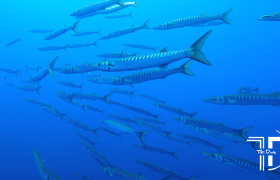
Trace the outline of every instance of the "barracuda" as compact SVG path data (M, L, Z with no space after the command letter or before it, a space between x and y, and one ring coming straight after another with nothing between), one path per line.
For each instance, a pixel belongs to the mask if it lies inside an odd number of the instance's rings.
M74 173L75 177L76 176L81 180L93 180L93 179L83 175L82 174Z
M0 68L0 71L11 74L14 74L18 77L20 70L14 71L10 69L4 68Z
M77 26L80 20L78 21L72 25L70 26L66 26L64 27L53 31L45 37L45 40L50 40L55 38L61 35L66 33L67 31L72 30L76 33L78 33L76 27L77 29Z
M85 109L87 109L97 112L101 113L103 115L104 110L101 110L92 106L88 105L85 105Z
M278 13L274 13L269 15L260 16L262 17L257 20L261 21L280 21L280 12L276 12Z
M116 176L131 180L149 180L143 177L139 174L135 174L125 171L124 170L113 167L101 167L100 169L106 174L109 176Z
M262 171L260 169L260 165L256 163L243 159L235 157L229 156L222 154L217 154L205 152L202 152L202 154L209 158L219 162L227 165L242 172L245 172L256 175L260 177L265 178L271 180L279 180L280 178L280 173L277 171L269 171L267 167Z
M99 14L109 14L114 12L118 12L120 10L124 9L128 7L133 6L137 8L138 8L137 2L138 0L131 2L127 2L123 3L123 6L116 4L118 5L114 5L110 7L106 8L103 10L99 11Z
M280 92L274 92L276 93L266 94L239 94L220 96L210 98L206 98L201 100L202 101L214 104L227 105L267 105L280 106Z
M93 101L98 100L100 100L105 102L109 104L110 104L110 102L109 97L113 94L111 93L104 96L100 96L95 93L72 93L68 95L72 98L70 99L80 99L84 100L82 99L95 100Z
M121 137L122 133L117 133L108 129L104 127L100 126L101 129L108 133L112 135L117 136L121 139Z
M95 78L94 78L87 80L93 83L106 84L112 84L112 82L116 82L121 80L118 80L122 77L97 77Z
M145 110L135 107L124 105L123 106L124 108L138 113L148 116L153 117L158 120L161 115L155 115Z
M82 74L86 72L97 71L98 69L97 67L98 63L87 63L83 64L74 66L66 67L66 68L61 70L60 73L71 74L82 73Z
M175 133L179 136L191 142L192 143L196 143L201 144L205 146L210 147L217 149L221 154L222 152L222 148L223 150L224 146L219 146L215 145L208 141L192 136L184 134L177 133Z
M71 103L73 106L81 108L85 111L83 112L86 112L86 105L83 105L76 101L70 100L72 99L62 98L62 100L68 103Z
M88 43L74 44L69 45L69 48L80 48L87 47L95 45L94 43L89 43L88 41Z
M226 24L224 21L220 20L212 20L214 21L210 21L203 23L192 25L192 27L199 27L214 26L219 25ZM227 20L230 22L231 25L231 21L234 19L231 19Z
M21 37L18 38L6 44L6 46L10 46L13 45L18 42L21 42Z
M161 128L154 125L150 123L143 121L137 121L136 120L137 124L143 125L149 128L150 129L151 129L159 133L166 134L168 136L174 132L170 131L166 131L162 129Z
M39 96L40 94L39 89L40 91L41 86L35 87L37 86L31 85L23 85L25 86L21 86L15 87L19 90L20 90L28 92L34 92L35 91Z
M79 36L83 36L95 34L101 35L100 32L102 29L101 29L97 31L92 31L78 32L78 34L74 34L70 36L75 36L75 37Z
M67 44L67 45L63 47L57 46L53 46L43 47L36 50L43 51L47 51L60 50L64 50L68 51L69 44Z
M136 56L140 53L127 53L121 52L123 53L112 52L114 53L110 53L97 55L98 57L107 58L118 58L123 57L121 58L128 57Z
M36 163L39 169L43 169L44 167L44 162L37 150L33 149L33 151Z
M70 16L82 16L90 14L101 10L109 6L114 4L118 4L122 6L124 6L124 2L123 4L122 0L104 0L102 1L98 1L100 2L93 3L71 13Z
M178 152L174 152L173 154L173 152L169 152L163 149L158 148L150 146L142 145L134 145L133 143L133 146L139 149L145 150L148 151L157 153L162 154L166 154L170 155L176 159L178 160L178 155L177 157Z
M30 78L31 81L35 81L38 82L45 78L49 73L52 77L53 75L53 67L55 64L58 58L57 56L48 66L42 69L35 74Z
M64 118L65 121L70 124L74 126L84 130L87 131L92 132L98 137L99 137L98 134L99 129L93 129L89 127L89 126L82 123L78 121L72 119L66 118Z
M86 137L81 133L75 130L73 130L80 138L89 143L94 147L97 143L98 142L93 142L89 139Z
M165 126L166 128L166 124L168 121L163 122L156 120L147 118L139 117L135 117L133 118L137 121L142 121L155 124L159 124Z
M135 130L128 126L120 123L116 121L105 120L101 120L101 122L102 122L108 126L121 131L131 134L138 136L142 143L144 144L146 143L145 138L145 137L151 130L140 132L135 131Z
M155 67L160 67L177 61L186 58L190 58L207 65L211 65L211 63L205 58L203 54L200 50L202 48L205 41L212 31L213 30L210 30L198 40L189 48L184 50L159 53L152 54L146 55L140 55L135 57L121 58L117 60L113 60L109 61L106 60L96 64L96 69L100 70L101 71L107 71L111 72L122 71L136 70Z
M187 26L191 26L192 25L204 23L215 20L221 20L225 22L227 24L231 25L231 24L227 16L232 10L231 8L230 10L220 15L216 15L210 16L204 15L192 17L189 17L175 20L165 23L162 24L153 28L153 29L160 30L166 30L175 28L179 28Z
M62 114L57 110L49 106L43 106L43 109L50 114L54 115L56 117L60 117L63 121L63 117L67 114Z
M148 20L141 26L131 27L119 30L111 33L102 37L96 41L95 40L95 45L97 46L96 42L99 40L109 39L124 35L126 34L133 33L139 30L144 29L150 29L150 27L148 26L150 19Z
M106 18L112 18L110 19L115 18L129 17L133 19L133 18L132 14L134 13L120 14L119 13L111 15L110 15L103 17Z
M191 147L190 144L190 142L186 142L186 141L180 138L171 136L169 134L169 136L165 134L159 133L160 136L170 140L185 144L186 144Z
M157 52L157 48L153 47L150 47L146 45L131 44L124 44L122 45L127 47L141 49L148 50L152 50L156 52Z
M34 66L24 65L24 66L26 69L27 72L29 69L32 70L36 70L38 72L39 71L41 67L39 65L38 67Z
M78 86L80 85L77 85L71 81L58 81L58 83L65 86L75 88L79 88L82 92L82 85Z
M115 115L106 115L109 117L116 120L125 122L130 123L132 123L138 126L139 126L136 121L133 120L129 118Z
M246 139L247 137L247 133L254 127L252 126L241 129L236 129L226 126L222 123L216 123L204 120L191 118L179 117L173 117L173 119L177 121L187 125L192 125L201 128L212 129L221 132L226 132L231 133L238 134L245 138Z
M134 96L135 91L130 91L132 92L124 90L115 88L110 88L109 92L110 91L112 93L116 93L120 94L129 95L129 96L131 99L133 95Z
M188 116L192 118L199 112L191 113L187 113L181 109L176 108L162 103L151 103L157 107L165 110L171 112L181 115L182 115Z
M107 157L102 156L97 150L85 143L81 142L80 142L82 145L90 154L92 156L99 160L104 166L111 166L111 165L106 158Z
M29 99L23 99L27 102L41 106L48 106L52 107L52 105L49 105L43 102L35 100Z
M165 101L163 101L155 97L149 95L143 94L138 93L137 95L144 98L155 101L156 102L165 103Z

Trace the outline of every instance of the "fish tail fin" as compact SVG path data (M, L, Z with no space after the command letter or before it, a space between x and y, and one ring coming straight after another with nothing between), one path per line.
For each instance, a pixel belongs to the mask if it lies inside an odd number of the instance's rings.
M176 152L172 153L172 155L175 159L179 160L177 155L178 155L179 152Z
M40 92L39 91L42 86L38 85L40 86L36 89L36 92L39 96L40 94Z
M37 73L39 70L40 70L41 66L40 66L36 68Z
M101 110L100 112L103 116L104 114L103 115L104 110Z
M149 26L150 19L149 19L144 23L143 27L146 29L151 29Z
M149 131L138 132L138 136L143 144L145 145L146 144L145 137L146 135L152 131L153 130L147 130Z
M259 87L258 87L253 90L257 93L259 92Z
M68 53L68 48L70 44L69 42L64 48Z
M224 147L225 149L225 146L220 146L219 145L218 150L221 154Z
M250 142L251 148L252 146L255 150L259 150L260 148L260 144L259 146L260 142L256 141L257 142Z
M60 118L63 120L64 116L66 116L66 114L61 114Z
M233 9L233 8L229 10L221 15L221 20L225 22L226 24L231 25L231 23L227 16L228 16L228 15Z
M82 92L82 88L83 84L79 86L79 88Z
M77 27L77 26L80 21L79 19L78 21L73 24L72 29L74 32L78 34Z
M19 73L21 70L20 68L19 70L15 71L14 72L17 77L18 77Z
M109 104L111 104L109 99L110 97L113 93L109 93L111 94L106 94L108 95L104 96L104 101Z
M84 111L85 113L86 111L86 109L87 105L83 105L82 107Z
M56 62L58 58L58 55L50 64L49 70L49 74L52 76L53 76L53 67Z
M97 137L99 137L98 133L100 129L91 129L90 131L94 133Z
M137 5L138 0L135 0L133 4L134 7L138 8L138 3Z
M99 40L97 40L93 43L94 45L94 46L98 47L97 42Z
M243 129L241 129L241 136L245 139L249 138L247 137L247 133L255 126L249 126L251 127L247 127Z
M134 96L135 91L131 91L133 92L130 92L129 96L130 96L131 99L133 95L134 97L135 95Z
M102 29L101 29L97 31L97 34L101 36L102 36L100 33Z
M153 51L157 52L157 49L159 48L153 48Z
M202 48L206 40L210 34L213 30L211 30L209 31L197 40L189 49L192 49L193 50L193 54L189 57L192 59L202 63L210 66L211 65L212 65L206 58L202 52L201 53L201 48Z
M163 126L167 127L167 125L166 125L168 121L164 121L166 122L163 122Z
M117 3L118 4L123 7L125 7L125 5L122 0L118 0Z
M133 19L134 19L132 15L133 13L133 12L129 14L129 17ZM136 7L138 7L137 5Z
M196 113L191 113L190 116L190 118L194 118L196 114L200 113L198 112L194 112Z
M188 61L181 66L181 67L183 70L183 74L185 74L191 76L195 76L195 74L189 69L188 69L191 65L193 61L194 60L190 60Z

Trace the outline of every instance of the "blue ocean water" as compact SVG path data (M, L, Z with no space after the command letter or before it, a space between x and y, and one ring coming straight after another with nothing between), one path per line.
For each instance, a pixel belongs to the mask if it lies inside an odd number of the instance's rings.
M233 18L231 26L225 24L211 27L187 27L162 31L158 30L141 30L132 34L98 42L99 48L93 47L57 51L41 52L36 49L45 46L93 42L98 39L98 35L79 37L72 37L73 31L49 41L44 40L46 34L35 34L27 31L33 29L54 29L73 24L77 20L70 13L93 2L89 0L79 1L31 1L1 1L1 27L0 31L1 47L1 67L10 68L14 70L22 69L22 74L18 77L0 72L1 100L0 143L0 179L40 179L33 152L35 148L44 159L45 167L62 178L68 180L77 179L73 173L80 173L95 179L116 179L103 173L99 168L100 166L80 144L81 139L72 130L77 129L97 144L96 149L116 167L132 173L140 173L147 179L157 180L165 177L136 163L133 158L144 160L176 172L181 176L187 178L199 176L199 180L221 179L260 180L264 178L241 172L223 164L214 161L202 155L202 151L218 153L215 149L193 143L192 147L165 139L152 132L146 137L147 145L163 148L172 152L179 152L177 160L170 156L139 150L131 145L141 143L137 137L132 135L123 135L122 139L100 130L98 139L93 133L83 131L45 112L41 107L25 102L24 99L35 99L52 105L67 117L77 120L94 128L103 125L100 120L110 118L89 110L86 114L83 110L61 100L54 93L58 90L69 93L81 91L60 85L57 81L69 80L83 86L83 92L96 93L102 96L108 94L111 86L150 95L166 101L169 105L181 108L187 112L199 112L196 118L219 123L238 129L255 126L247 135L259 137L279 136L279 108L270 106L226 106L204 103L201 99L214 96L233 94L238 87L244 86L259 87L261 93L272 93L280 90L279 80L279 23L256 21L263 15L278 12L280 2L272 0L265 1L255 0L240 1L202 0L191 1L175 0L171 1L163 0L138 0L138 8L130 7L121 12L134 12L134 18L106 19L99 15L81 20L77 31L97 30L102 29L102 35L134 25L141 25L151 17L150 27L175 19L203 14L210 15L220 14L234 7L228 17ZM190 68L196 76L192 77L181 74L177 74L163 79L136 84L134 88L130 86L115 86L88 82L81 74L62 74L56 71L53 77L49 76L42 80L40 94L20 92L15 86L25 85L20 80L28 80L36 72L31 70L26 71L23 65L46 66L58 55L57 67L68 63L72 65L102 61L95 55L112 52L124 52L147 54L153 52L148 50L139 50L125 47L121 44L144 44L161 49L167 46L169 51L185 49L210 29L214 29L201 50L213 65L209 67L195 61ZM223 151L224 154L246 159L259 164L259 155L249 146L215 138L192 130L172 119L178 115L159 109L151 104L151 101L136 96L131 99L127 95L113 94L109 99L147 110L157 115L162 115L160 121L168 121L166 130L196 136L221 146L226 146ZM105 110L104 114L118 115L132 118L140 115L120 107L111 105L98 101L79 101ZM102 76L120 76L135 73L131 71L122 73L102 72ZM7 43L21 36L22 41L6 48ZM185 59L171 64L170 67L178 67L187 61ZM280 164L280 158L278 154L274 156L274 164ZM132 126L140 132L148 128ZM14 87L4 86L8 82L13 83ZM279 150L280 144L275 143L274 148Z

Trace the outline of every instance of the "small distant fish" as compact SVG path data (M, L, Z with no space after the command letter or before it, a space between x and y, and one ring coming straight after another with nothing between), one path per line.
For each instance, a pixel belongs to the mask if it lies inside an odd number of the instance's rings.
M75 44L71 44L70 43L69 48L80 48L87 47L95 45L96 44L92 43L87 42L87 43Z
M178 152L174 152L173 154L173 152L169 152L163 149L158 148L150 146L142 145L135 145L133 144L134 147L144 150L157 153L161 154L165 154L170 155L176 159L178 160L178 155L177 157Z
M67 114L62 114L57 110L50 106L43 106L43 109L50 114L54 115L56 117L60 117L63 121L63 117Z
M64 118L65 121L70 124L76 127L84 130L85 131L93 132L97 137L99 137L98 135L99 129L93 129L89 127L89 126L82 123L78 121L72 119L66 118Z
M84 85L80 85L80 86L75 84L75 83L72 82L74 81L58 81L59 84L70 87L75 88L79 88L82 92L82 86Z
M155 97L149 95L143 94L138 93L137 95L144 98L151 100L156 102L165 103L165 101L163 101Z
M170 140L173 141L181 143L186 144L191 147L190 144L190 142L188 142L180 138L171 136L166 134L160 133L158 133L160 136Z
M71 35L71 36L75 36L75 37L79 36L83 36L95 34L101 35L100 32L102 29L101 29L97 31L91 31L79 32L76 34Z
M261 21L280 21L280 12L276 12L278 13L275 13L267 15L261 16L262 17L257 20Z
M137 122L129 118L116 115L105 115L111 118L119 121L124 121L122 122L137 124L135 125L139 126Z
M52 76L53 76L53 67L56 62L58 58L57 56L51 63L49 63L51 64L37 72L36 74L32 76L30 80L33 81L39 82L40 81L43 79L49 74Z
M90 5L85 6L82 8L78 10L77 10L70 14L70 16L75 16L77 17L82 16L89 15L91 14L99 11L105 9L105 8L110 6L114 4L118 4L122 6L124 6L124 2L123 4L122 0L101 0L103 1L99 1L95 3L90 4Z
M39 81L35 81L27 80L22 80L23 83L31 84L35 84L39 85Z
M115 93L129 95L129 96L131 99L133 95L134 96L135 91L131 91L131 92L121 89L115 88L110 88L110 90L108 90L112 93Z
M113 93L108 94L104 96L100 96L95 93L70 93L72 94L68 94L73 98L71 99L81 99L96 100L100 100L105 102L109 104L110 104L110 100L109 99L112 94Z
M157 48L153 47L150 47L145 45L131 44L124 44L122 45L127 47L141 49L148 50L152 50L156 52L157 52Z
M118 136L121 140L121 137L122 133L117 133L108 129L104 127L100 126L101 129L110 134L113 135Z
M188 113L184 111L181 109L176 108L162 103L151 103L157 107L165 110L171 112L181 115L190 116L188 117L194 118L194 116L199 112L192 113Z
M27 102L41 106L48 106L52 107L52 105L49 105L43 102L35 100L29 99L23 99Z
M5 85L11 87L15 85L11 83L5 83Z
M93 142L89 139L86 137L81 133L75 130L73 130L78 136L88 143L89 143L94 147L97 143L98 142Z
M124 35L131 33L133 33L139 30L144 29L150 29L149 24L148 26L150 19L148 19L143 25L139 26L135 26L123 29L116 31L113 32L103 36L96 41L95 40L95 45L97 46L97 43L96 42L99 40L109 39Z
M91 78L100 77L102 75L100 74L94 74L88 73L83 77L87 78Z
M78 20L77 22L70 26L65 26L62 28L55 30L54 30L48 34L45 38L45 40L50 40L55 38L65 33L70 30L72 30L76 33L78 33L76 28L79 22Z
M40 94L39 89L40 91L41 86L27 85L23 85L25 86L21 86L15 87L19 90L20 90L28 92L34 92L35 91L39 96Z
M247 87L241 87L237 89L236 92L240 94L252 94L250 93L254 92L258 93L259 89L257 86L257 88Z
M118 58L122 57L120 58L129 57L136 56L140 53L126 53L122 52L122 53L113 52L111 53L97 55L98 57L105 58Z
M32 70L36 70L38 72L41 68L39 65L38 67L34 66L24 65L24 66L26 69L27 72L29 69Z
M122 14L118 13L111 15L106 16L103 18L118 18L129 17L133 19L133 15L132 17L133 11L132 13Z
M87 109L101 113L103 115L104 110L101 110L92 106L88 105L85 105L85 109Z
M208 141L192 136L184 134L177 133L175 133L179 136L189 141L191 142L189 143L198 143L208 147L211 147L217 149L221 154L222 152L222 148L223 150L224 146L219 146L215 145Z
M70 103L75 106L81 108L86 112L86 105L80 104L79 102L71 100L71 99L64 98L60 98L66 102Z
M18 42L21 42L21 37L18 38L6 44L6 46L10 46L13 45Z
M47 51L60 50L64 50L68 51L69 44L67 44L67 45L63 47L57 46L51 46L43 47L36 50L43 51Z
M157 120L147 118L139 117L135 117L133 118L137 121L142 121L155 124L159 124L165 126L167 125L165 124L169 121L162 122Z
M82 174L74 173L75 177L76 176L81 180L93 180L93 179L83 175Z
M29 32L36 33L50 33L54 30L44 30L36 29L34 30L29 30Z
M138 132L133 129L129 126L122 124L116 121L105 120L101 120L101 122L112 128L125 132L131 134L138 136L142 143L145 144L146 144L145 137L151 130L140 132Z
M20 70L14 71L10 69L4 68L0 68L0 71L11 74L15 74L18 78L18 76L20 72Z
M124 108L130 110L144 115L153 117L158 120L158 118L162 115L155 115L145 110L135 107L124 105L123 106Z
M124 170L113 167L108 166L106 167L102 167L100 168L103 172L109 176L113 176L120 177L131 180L147 180L147 179L143 177L143 176L139 174L135 174L125 171Z
M110 100L110 104L113 105L114 105L122 107L125 105L118 102Z
M33 151L36 163L39 169L44 169L44 162L39 153L36 149L33 149Z

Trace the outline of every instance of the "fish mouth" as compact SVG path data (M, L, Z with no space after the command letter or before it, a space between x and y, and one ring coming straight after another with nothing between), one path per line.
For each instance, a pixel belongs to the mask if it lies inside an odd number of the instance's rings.
M213 154L211 153L205 152L201 152L201 154L206 156L209 157Z
M199 100L203 102L208 102L207 98L205 98L203 99Z

